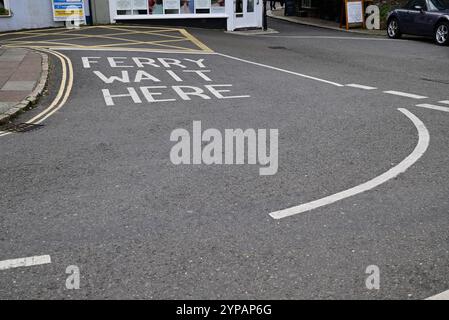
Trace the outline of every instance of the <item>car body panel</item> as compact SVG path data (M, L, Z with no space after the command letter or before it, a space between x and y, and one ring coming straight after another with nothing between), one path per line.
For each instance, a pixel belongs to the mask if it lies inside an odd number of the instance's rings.
M449 9L445 10L438 10L429 2L432 0L412 0L404 7L391 12L388 17L388 21L395 17L398 20L401 33L406 34L430 37L434 36L436 26L442 21L449 21ZM415 5L419 5L424 9L420 10L415 8Z

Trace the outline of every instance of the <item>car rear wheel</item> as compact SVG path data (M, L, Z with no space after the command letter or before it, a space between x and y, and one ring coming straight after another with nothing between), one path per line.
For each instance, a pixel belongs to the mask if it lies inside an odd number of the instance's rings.
M401 37L400 27L399 26L399 21L395 18L391 18L393 19L389 20L387 30L388 37L393 39L397 39Z
M435 33L435 39L438 45L449 45L449 23L445 22L441 22L437 27Z

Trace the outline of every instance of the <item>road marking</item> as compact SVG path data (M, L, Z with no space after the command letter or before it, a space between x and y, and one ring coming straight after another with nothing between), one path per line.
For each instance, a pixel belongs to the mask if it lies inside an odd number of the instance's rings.
M69 46L79 48L89 47L94 48L98 47L131 46L143 45L153 47L160 47L167 50L190 51L199 51L212 52L212 50L199 40L184 29L176 28L160 28L156 27L148 29L146 27L135 30L135 26L114 27L100 26L94 26L89 28L84 28L73 30L67 30L55 32L45 32L46 30L39 32L9 33L14 37L0 39L0 43L10 47L20 46L49 48L53 46ZM86 39L97 39L110 40L109 43L101 45L84 45L70 40L84 40ZM125 36L137 34L152 36L157 36L160 40L148 40L148 37L143 37L141 40L128 38ZM174 42L188 42L196 46L193 48L170 44ZM92 30L107 30L107 34L98 33L94 34L89 30L95 28L97 28ZM53 39L36 40L37 37L44 38L51 36ZM62 35L55 39L55 35Z
M426 99L429 97L413 94L404 92L396 91L384 91L384 93L404 97L415 99Z
M173 50L153 49L149 49L127 48L115 48L93 47L86 48L64 47L46 47L49 49L61 51L103 51L112 52L110 51L119 52L135 52L158 53L181 54L188 54L209 55L213 55L218 54L214 52L196 51L185 51ZM12 46L7 46L10 47Z
M449 300L449 290L445 291L441 293L430 297L425 299L426 300Z
M255 36L271 38L283 38L304 39L324 39L345 40L356 40L375 41L393 41L396 39L379 38L354 37L329 36L286 36L266 35L253 35ZM402 41L404 40L399 40L397 38L396 41Z
M366 90L376 90L379 88L368 86L357 84L348 84L345 86L349 87L361 89Z
M231 59L242 62L255 65L274 70L283 72L301 77L308 79L313 80L332 85L339 87L344 87L344 85L334 82L307 75L287 70L255 62L243 59L228 55L220 53L215 53L218 55Z
M448 107L444 107L436 105L428 104L419 104L415 106L418 107L430 109L446 112L449 112L449 108Z
M280 219L302 213L324 206L328 205L364 192L372 189L396 177L400 174L405 172L409 168L420 159L427 149L429 145L430 138L429 133L423 122L408 110L407 109L399 108L398 110L408 117L415 126L418 133L418 142L412 153L397 165L381 175L362 184L346 190L317 200L286 209L270 213L270 216L275 219Z
M50 264L51 262L51 257L48 255L44 255L40 256L35 256L23 258L15 259L0 261L0 270L4 270L21 267L27 267L46 264Z
M213 52L213 50L211 49L188 32L184 29L179 29L180 33L182 34L199 48L206 52Z
M55 98L52 102L49 107L48 107L40 113L29 120L24 123L31 124L39 124L60 109L67 101L73 86L73 67L71 62L69 58L63 54L54 52L50 50L46 50L40 49L41 50L54 55L60 60L62 69L62 77L60 86L57 94ZM8 132L0 131L0 137L12 134L12 132Z
M443 101L439 101L439 103L445 104L449 104L449 100L445 100Z
M50 106L42 112L34 117L30 120L25 123L31 124L39 124L45 120L50 116L63 107L67 101L70 95L73 85L74 78L73 75L73 66L70 59L66 56L60 53L53 52L45 50L48 52L57 56L62 62L65 58L68 66L68 83L66 87L66 91L64 96L59 104L55 107Z

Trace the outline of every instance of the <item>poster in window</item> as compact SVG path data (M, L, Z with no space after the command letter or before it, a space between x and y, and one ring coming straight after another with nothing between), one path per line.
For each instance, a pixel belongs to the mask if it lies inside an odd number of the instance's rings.
M163 14L163 0L149 0L149 13L155 15L159 14Z
M225 13L225 0L211 0L211 13Z
M147 6L148 2L147 0L133 0L133 10L147 10Z
M193 0L180 0L180 13L183 14L189 14L193 13Z
M211 7L211 0L196 0L196 3L195 8L198 9L210 9Z
M116 9L119 10L132 10L132 1L130 0L117 0L116 3Z
M164 6L164 10L176 10L178 14L180 8L180 4L179 0L164 0L163 2Z

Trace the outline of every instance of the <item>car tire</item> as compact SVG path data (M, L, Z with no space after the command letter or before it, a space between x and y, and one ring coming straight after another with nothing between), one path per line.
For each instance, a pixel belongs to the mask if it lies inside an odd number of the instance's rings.
M388 21L387 28L387 34L389 38L394 39L399 39L402 35L400 29L399 22L397 18L392 18Z
M447 22L440 22L435 29L435 40L438 45L445 46L449 45L449 23Z

